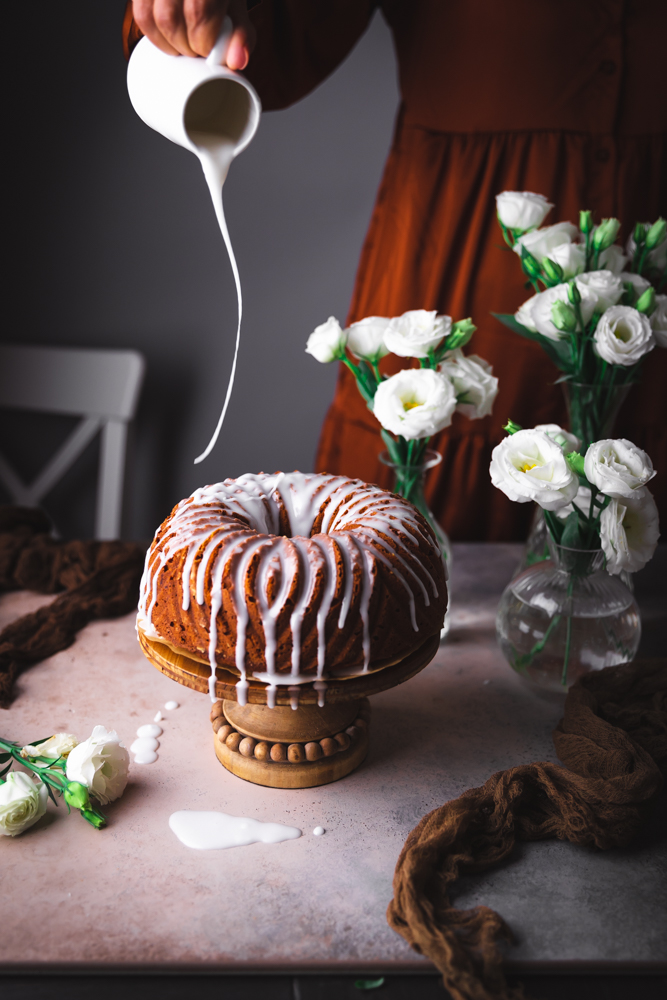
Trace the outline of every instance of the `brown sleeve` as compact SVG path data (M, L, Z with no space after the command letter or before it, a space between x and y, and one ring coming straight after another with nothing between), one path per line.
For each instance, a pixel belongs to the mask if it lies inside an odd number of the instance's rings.
M368 26L378 0L262 0L258 3L248 3L250 16L257 30L257 44L244 73L258 91L265 111L284 108L302 98L326 78L344 60ZM123 21L123 48L127 60L142 35L132 16L132 2L128 0Z

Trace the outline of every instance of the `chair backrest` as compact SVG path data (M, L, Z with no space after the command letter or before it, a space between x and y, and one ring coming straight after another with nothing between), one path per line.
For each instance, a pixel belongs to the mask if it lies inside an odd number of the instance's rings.
M98 485L95 534L100 539L116 539L120 534L127 425L135 413L145 367L144 359L138 352L130 351L11 345L0 345L0 407L41 412L77 415L82 418L64 443L31 484L26 485L0 453L0 479L15 502L29 506L36 506L71 466L97 432L101 430L102 440Z
M144 371L144 358L136 351L11 345L0 345L0 406L27 410L128 420L133 419Z

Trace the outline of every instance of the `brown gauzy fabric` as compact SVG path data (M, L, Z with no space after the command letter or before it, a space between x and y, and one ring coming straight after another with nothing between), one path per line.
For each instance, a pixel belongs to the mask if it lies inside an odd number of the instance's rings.
M511 931L501 916L483 905L464 911L451 906L449 890L460 874L480 871L507 858L517 841L556 838L603 850L628 845L647 817L667 775L667 659L635 662L586 675L572 687L566 698L564 715L552 736L563 767L544 761L495 773L482 787L472 789L428 814L408 836L395 869L393 898L387 913L389 923L415 950L429 958L442 971L444 984L455 1000L517 1000L524 995L505 984L500 941L511 941Z
M50 604L9 624L0 634L0 707L7 708L12 701L14 680L23 669L69 646L80 629L91 620L116 617L127 613L137 606L145 550L139 544L117 541L80 541L60 542L50 537L51 525L45 514L35 509L5 506L0 508L0 592L25 589L47 594L65 592Z

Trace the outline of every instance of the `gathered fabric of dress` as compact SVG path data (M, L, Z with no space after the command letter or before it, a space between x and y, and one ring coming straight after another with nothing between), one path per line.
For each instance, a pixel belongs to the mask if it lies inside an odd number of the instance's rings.
M504 247L495 214L495 195L505 189L543 193L556 206L544 222L577 221L580 208L592 209L597 220L614 215L622 220L624 241L636 223L667 215L667 75L664 70L667 6L662 0L513 0L503 5L494 0L265 0L248 6L259 38L246 72L268 110L284 108L309 93L345 59L379 8L392 32L397 56L401 100L391 147L359 265L347 322L372 315L393 316L413 308L436 309L457 319L471 315L479 328L467 350L489 360L501 384L493 415L473 422L456 413L453 424L433 441L444 460L427 479L427 500L454 539L505 540L525 537L533 505L512 503L489 483L490 455L508 418L528 427L543 422L567 422L558 373L538 346L503 328L490 313L513 313L529 296L517 257ZM361 399L350 373L341 366L335 397L323 424L315 468L391 487L391 473L377 460L382 446L378 424ZM614 433L630 439L648 452L658 470L667 469L667 351L657 347L646 361L639 386L632 388ZM664 472L651 484L664 519L667 515L667 476ZM410 363L390 357L381 364L387 374Z

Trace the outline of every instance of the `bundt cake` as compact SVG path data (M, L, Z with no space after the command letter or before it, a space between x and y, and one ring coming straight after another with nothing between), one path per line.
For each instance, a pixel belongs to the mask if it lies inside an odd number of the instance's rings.
M244 705L249 677L268 684L267 703L272 704L278 684L295 684L368 671L404 658L442 628L447 601L445 566L430 526L412 503L378 487L344 477L294 472L243 476L199 489L177 505L160 527L147 554L139 606L138 625L148 636L211 662L210 692L215 693L215 664L238 671L237 698Z

